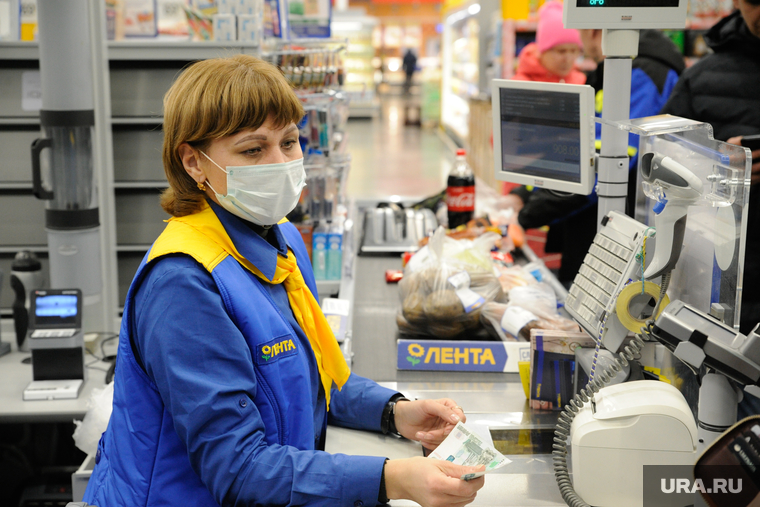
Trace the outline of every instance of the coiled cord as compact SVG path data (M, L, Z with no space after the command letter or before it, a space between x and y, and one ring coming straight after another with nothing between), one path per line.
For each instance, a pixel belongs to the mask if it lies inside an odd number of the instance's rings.
M572 422L583 407L588 402L625 367L632 361L637 360L645 343L641 334L651 336L651 330L670 282L671 271L662 275L662 283L659 297L652 316L642 328L640 334L636 334L634 338L618 355L614 362L602 372L595 376L591 377L586 387L580 391L566 406L561 413L556 427L552 454L556 481L563 499L569 507L591 507L575 491L569 473L567 461L567 440L570 435Z

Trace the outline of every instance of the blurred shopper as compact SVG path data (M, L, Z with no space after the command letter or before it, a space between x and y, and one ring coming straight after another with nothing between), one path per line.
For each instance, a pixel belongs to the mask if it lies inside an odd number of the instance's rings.
M539 18L536 33L536 42L529 44L520 52L518 66L514 79L518 80L578 84L585 84L586 76L576 68L576 61L581 54L582 44L578 30L564 28L562 18L563 7L561 2L552 1L545 4L539 11Z
M406 50L403 58L402 67L405 73L406 79L405 77L404 92L405 94L409 94L413 80L413 76L416 70L417 62L417 58L411 48Z
M663 112L712 124L715 138L740 145L740 136L760 134L760 0L733 0L736 11L713 26L705 36L705 41L714 53L706 56L686 71L676 87L672 97L663 108ZM760 320L760 286L758 282L760 270L760 258L757 254L760 248L760 163L753 163L750 189L746 248L740 331L747 334ZM755 152L752 157L760 159L760 153Z
M546 247L546 252L562 252L562 261L557 279L568 286L575 277L592 242L597 230L597 196L595 192L588 196L566 194L540 189L531 192L525 187L520 187L512 191L514 207L519 210L518 221L525 228L534 228L546 225L550 226ZM673 43L659 31L643 30L640 35L638 55L632 62L630 118L644 117L657 114L672 92L684 67L683 58ZM602 116L604 58L601 48L601 30L580 30L585 55L597 62L597 69L588 75L588 83L596 90L596 114ZM629 144L630 169L631 173L637 166L638 136L630 135ZM627 213L632 216L636 187L636 176L632 173L629 177ZM601 130L597 124L597 150L600 145Z

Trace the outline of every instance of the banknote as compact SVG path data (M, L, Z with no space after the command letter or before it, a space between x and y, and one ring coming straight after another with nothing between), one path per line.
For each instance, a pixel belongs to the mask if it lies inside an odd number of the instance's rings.
M448 461L462 466L476 466L485 465L485 471L466 474L461 477L462 480L471 480L511 462L479 436L468 428L460 421L447 437L435 450L430 453L429 457L436 459Z

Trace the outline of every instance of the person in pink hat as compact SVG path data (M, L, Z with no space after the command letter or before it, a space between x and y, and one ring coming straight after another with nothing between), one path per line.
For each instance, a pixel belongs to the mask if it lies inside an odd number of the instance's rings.
M574 29L565 29L563 25L563 6L561 2L555 1L549 1L538 12L539 19L536 32L536 42L525 46L520 53L517 71L513 79L528 81L553 82L576 84L585 84L586 76L576 68L575 62L582 52L582 44L579 32Z

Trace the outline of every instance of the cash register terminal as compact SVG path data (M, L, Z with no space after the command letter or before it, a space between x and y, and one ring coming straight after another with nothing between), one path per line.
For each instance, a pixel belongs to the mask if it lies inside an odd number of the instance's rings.
M77 398L86 377L86 370L84 364L84 341L81 327L82 317L82 292L78 289L49 289L33 291L30 297L30 320L27 341L31 352L33 380L24 391L23 400L66 399Z

